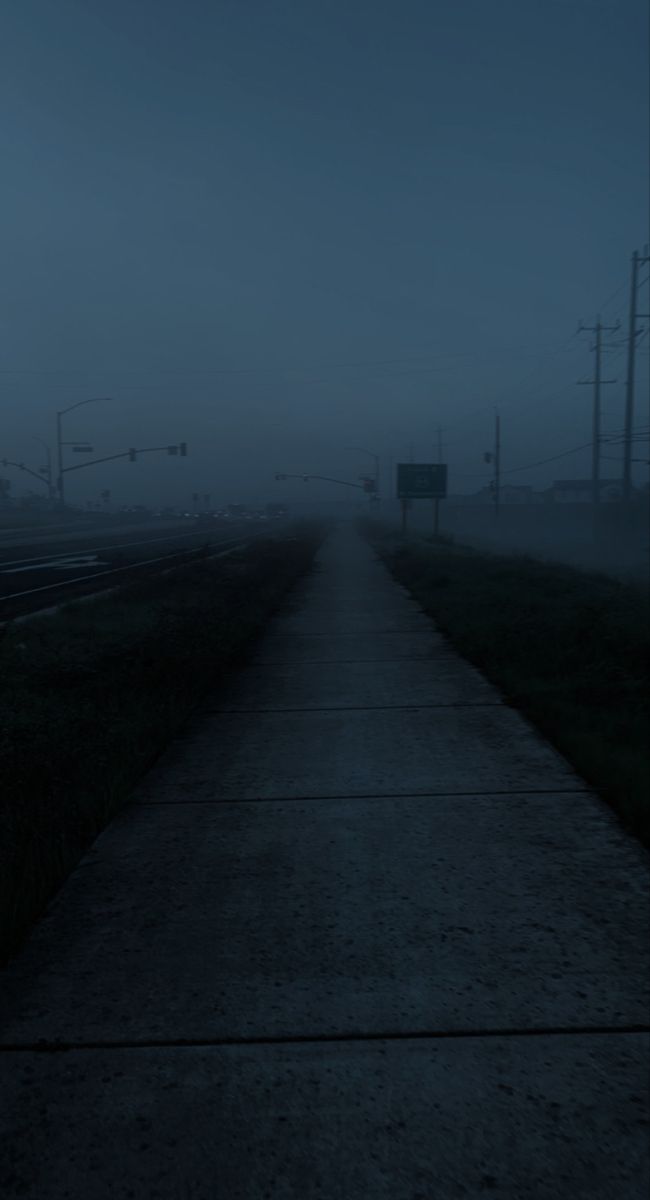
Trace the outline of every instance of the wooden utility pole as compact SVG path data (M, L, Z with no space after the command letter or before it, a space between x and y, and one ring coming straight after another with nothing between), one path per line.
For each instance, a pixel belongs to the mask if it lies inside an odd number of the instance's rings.
M601 426L601 407L600 390L602 385L616 382L616 380L605 380L601 378L602 337L604 331L617 331L620 327L620 321L614 326L607 326L603 325L598 315L595 326L591 327L580 325L577 332L590 331L595 333L595 345L591 348L595 354L595 371L593 380L583 380L578 382L582 385L592 385L594 389L593 396L592 429L592 468L591 477L592 503L594 507L598 505L600 500L600 464Z
M631 470L634 408L635 364L636 340L641 331L635 327L638 316L645 317L649 314L637 314L638 267L647 263L650 259L646 253L642 258L635 249L632 256L631 285L629 318L628 355L626 385L625 420L622 491L624 502L629 502L632 489Z
M437 453L438 463L442 465L443 458L442 427L439 425L437 429ZM437 538L439 534L439 499L437 496L434 500L434 536Z
M500 505L500 482L501 476L500 453L500 418L498 410L495 415L495 450L494 454L495 464L495 517L498 518Z

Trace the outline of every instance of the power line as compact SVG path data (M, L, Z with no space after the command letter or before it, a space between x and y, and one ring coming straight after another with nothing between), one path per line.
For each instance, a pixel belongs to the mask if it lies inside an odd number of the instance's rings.
M502 471L501 474L509 474L529 469L549 463L571 455L592 447L594 442L590 442L583 444L542 460L512 468ZM601 438L601 442L608 444L617 444L622 443L624 436L624 431L613 431L613 434L608 434ZM640 427L637 432L639 436L633 440L644 441L648 438L648 434L644 432L644 427Z
M626 278L611 295L610 297L599 306L599 311L605 310L615 298L628 287L628 281Z
M519 471L526 470L552 462L579 452L592 446L593 442L589 442L582 445L545 459L530 463L503 471L502 474L507 474L514 473Z
M572 344L581 329L577 329L546 356L547 360L555 357ZM528 381L533 378L544 365L539 363L507 391L518 390ZM523 398L519 395L501 402L502 406L511 405L523 399L528 400L533 399L538 392L545 387L543 381L537 389L533 388L533 394L529 394ZM601 310L606 308L616 297L624 291L627 286L627 281L623 281L600 307ZM468 417L463 417L461 421L447 428L455 428L471 417L489 410L493 405L487 404L471 413ZM570 383L555 393L550 399L557 397L574 385Z
M502 347L484 351L444 352L431 355L408 355L389 359L348 362L322 362L293 366L287 365L246 368L192 367L187 368L151 366L135 368L20 368L0 368L0 374L6 375L17 374L41 376L46 375L140 375L144 374L185 376L192 375L227 375L240 376L286 374L299 374L312 371L327 370L371 369L421 363L415 370L429 370L437 366L437 362L447 359L469 359L526 352L539 353L539 348L535 346L519 345L512 347ZM555 350L550 350L549 355L555 354ZM426 360L435 359L435 363Z
M620 327L620 321L611 327L602 323L599 315L596 319L596 324L592 327L587 327L580 323L578 332L595 332L595 343L591 348L595 355L595 371L593 380L582 380L577 382L593 386L592 447L592 466L591 471L592 503L595 509L601 499L599 478L601 445L601 385L615 383L617 380L603 380L601 373L602 338L603 332L616 332Z

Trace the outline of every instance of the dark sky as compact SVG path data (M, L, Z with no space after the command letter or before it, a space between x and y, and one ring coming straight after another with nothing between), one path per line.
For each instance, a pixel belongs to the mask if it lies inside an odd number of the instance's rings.
M590 441L590 389L574 385L592 369L588 335L574 336L578 320L627 318L629 259L648 239L648 3L642 0L318 0L12 0L3 7L2 240L0 348L5 415L0 454L39 464L37 437L53 440L53 411L90 396L112 397L68 417L69 435L92 439L99 453L184 439L191 445L187 462L166 459L78 472L69 496L83 500L109 485L119 500L184 501L191 490L211 491L218 501L277 498L276 469L356 476L370 461L345 447L361 445L388 457L431 459L440 422L454 491L474 491L487 478L481 452L491 444L494 404L502 413L504 470L549 457ZM604 390L604 428L621 429L625 355L622 344L608 354L606 373L620 381ZM536 484L588 474L589 450L510 478ZM648 337L639 351L639 424L647 424Z

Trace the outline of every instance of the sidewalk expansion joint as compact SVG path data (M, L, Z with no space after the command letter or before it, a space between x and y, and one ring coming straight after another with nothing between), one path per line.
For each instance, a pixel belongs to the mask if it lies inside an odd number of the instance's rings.
M307 1044L428 1041L488 1038L518 1037L607 1036L650 1034L650 1024L620 1025L590 1025L534 1027L511 1027L470 1030L414 1030L404 1031L386 1030L374 1032L340 1032L291 1035L262 1035L247 1037L196 1038L163 1038L72 1041L39 1039L34 1042L0 1043L0 1054L40 1053L53 1054L80 1051L203 1048L274 1046Z
M441 636L434 627L416 629L386 628L367 630L338 630L319 633L311 631L295 630L286 631L282 630L275 631L269 636L286 637L305 637L317 639L358 638L362 631L367 636Z
M190 804L212 805L274 803L371 800L437 798L468 798L482 799L490 797L540 795L593 796L598 795L585 785L578 787L547 788L532 789L518 788L501 791L496 790L456 792L448 790L437 792L427 791L423 792L411 791L396 793L386 793L374 792L350 795L350 793L314 795L257 797L229 797L209 799L151 800L134 801L134 807L163 806L186 806Z
M290 714L295 713L349 712L388 711L413 711L462 708L507 707L504 701L492 701L433 703L421 703L386 705L329 705L308 707L304 706L289 708L282 707L239 709L207 709L197 716L200 721L202 714L213 716L228 716L261 715L280 713Z
M286 667L301 667L319 665L331 666L350 665L376 665L412 663L426 663L433 665L438 658L450 658L454 656L446 647L433 654L422 657L412 656L393 657L386 659L372 658L350 659L328 658L323 660L307 659L275 659L255 658L250 659L248 665L255 668L271 666Z

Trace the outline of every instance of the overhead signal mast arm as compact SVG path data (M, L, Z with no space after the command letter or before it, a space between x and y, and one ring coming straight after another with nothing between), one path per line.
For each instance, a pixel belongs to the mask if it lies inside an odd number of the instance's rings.
M135 461L138 454L150 452L165 452L169 454L173 454L180 453L181 456L187 456L187 443L181 443L176 446L168 446L170 445L144 448L130 448L129 450L112 455L76 464L62 469L64 472L68 472L111 461L123 458L128 458L132 461Z

